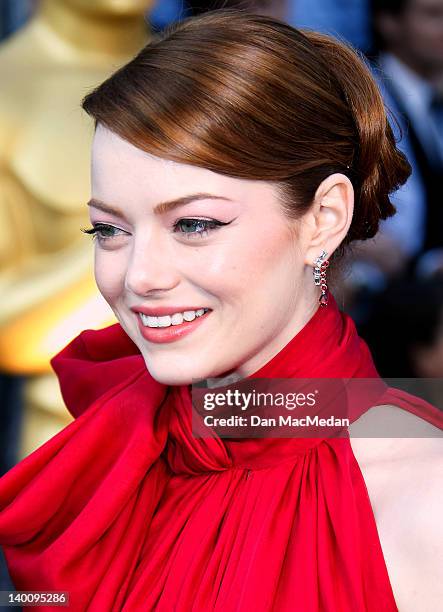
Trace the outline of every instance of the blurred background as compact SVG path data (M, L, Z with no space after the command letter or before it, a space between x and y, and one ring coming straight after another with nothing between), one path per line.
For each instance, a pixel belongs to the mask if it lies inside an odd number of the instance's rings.
M85 202L89 199L89 159L93 125L80 109L81 98L171 22L224 6L252 10L280 18L295 26L323 31L348 41L365 54L382 91L400 148L405 152L413 168L412 178L393 197L398 213L383 224L377 238L356 244L342 265L341 280L332 288L342 309L353 317L360 333L369 344L382 377L443 377L443 206L441 201L443 170L443 0L41 0L0 0L0 309L0 471L1 475L72 421L64 406L48 360L84 329L104 327L116 321L97 291L92 274L92 242L78 230L88 225ZM10 588L5 568L0 577L0 589Z

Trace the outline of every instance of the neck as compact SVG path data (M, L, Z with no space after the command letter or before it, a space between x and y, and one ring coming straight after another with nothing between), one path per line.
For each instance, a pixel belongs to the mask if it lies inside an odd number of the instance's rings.
M57 0L42 0L37 17L39 21L49 28L64 42L80 53L93 53L104 54L112 58L133 55L143 46L147 43L150 33L149 26L140 15L120 16L102 14L98 15L77 9Z

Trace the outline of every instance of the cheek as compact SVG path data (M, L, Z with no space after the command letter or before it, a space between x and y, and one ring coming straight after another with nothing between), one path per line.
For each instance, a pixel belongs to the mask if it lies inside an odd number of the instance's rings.
M260 293L260 302L265 302L264 298L269 295L270 291L280 293L297 277L297 265L299 269L301 258L298 253L294 237L278 224L274 227L257 228L247 233L239 232L228 242L216 245L205 253L205 257L199 263L195 262L194 273L198 270L202 273L200 277L209 291L228 301L231 299L236 302L240 299L250 300L250 296Z
M238 269L246 286L260 284L272 278L294 274L294 267L298 259L297 252L297 246L293 237L280 222L273 225L269 223L266 228L258 228L254 233L252 240L245 242L238 260L239 262Z
M97 287L107 302L112 304L117 301L124 292L124 285L126 270L126 261L122 254L117 251L111 252L102 251L96 246L94 265L94 270Z

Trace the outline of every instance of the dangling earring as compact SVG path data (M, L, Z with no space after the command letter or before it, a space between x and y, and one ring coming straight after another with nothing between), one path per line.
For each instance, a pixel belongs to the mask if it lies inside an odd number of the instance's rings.
M321 286L321 294L319 298L319 302L321 306L328 306L328 300L329 292L326 279L326 270L329 265L329 260L326 260L327 252L323 250L319 257L315 261L314 270L313 274L314 276L314 282L316 286Z

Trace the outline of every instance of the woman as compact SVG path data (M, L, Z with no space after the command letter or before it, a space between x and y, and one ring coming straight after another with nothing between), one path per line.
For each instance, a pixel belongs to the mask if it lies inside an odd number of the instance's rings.
M407 178L410 166L396 148L378 90L363 62L347 47L322 35L298 32L284 23L246 13L219 11L180 23L86 97L83 108L96 119L92 167L91 234L95 235L95 272L97 283L120 323L104 330L84 332L52 360L74 422L8 473L0 482L0 538L17 589L69 591L72 610L264 610L337 611L438 609L439 596L436 563L439 522L436 479L441 469L440 413L430 405L401 391L386 390L376 405L354 414L350 430L356 437L229 438L192 436L190 384L195 380L267 378L378 378L368 350L328 290L327 267L352 240L373 237L380 221L396 212L387 195ZM388 416L392 425L391 438L358 438L359 427L382 428ZM396 439L397 428L412 421L416 438Z

